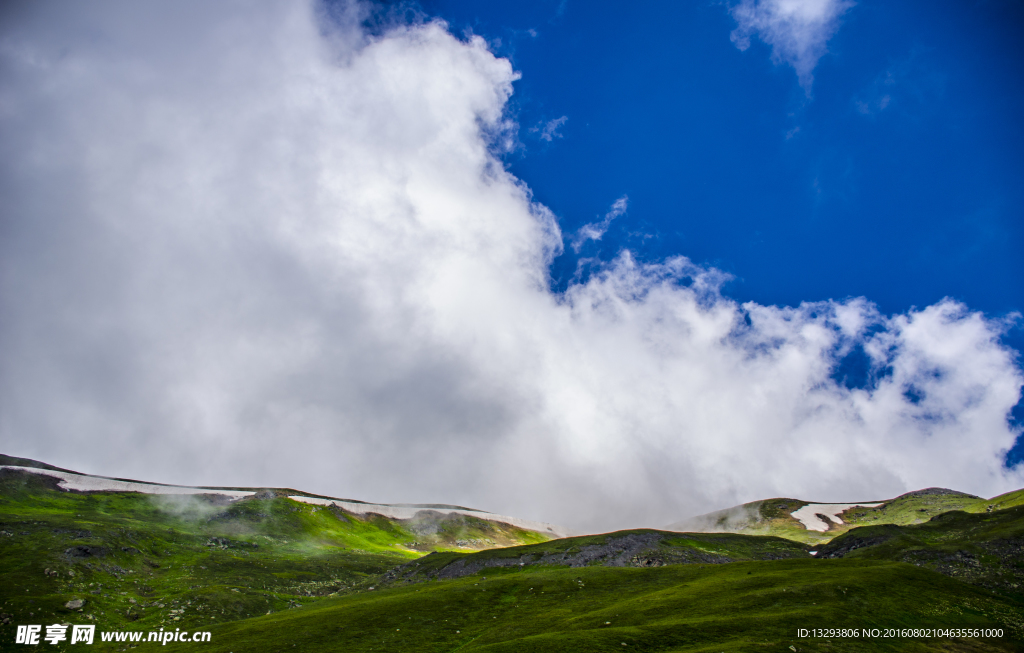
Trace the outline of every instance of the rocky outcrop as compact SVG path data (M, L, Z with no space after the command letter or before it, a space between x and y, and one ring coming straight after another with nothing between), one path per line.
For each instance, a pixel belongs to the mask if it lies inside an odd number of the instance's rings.
M69 558L101 558L106 556L110 552L107 548L100 546L78 545L69 548L64 551L64 555Z
M545 566L577 568L597 565L615 567L657 567L673 564L719 564L736 561L729 556L687 547L662 546L666 534L657 532L643 532L608 536L603 543L574 546L562 551L538 553L524 553L518 556L507 556L478 554L461 557L440 568L429 565L431 556L395 569L385 575L384 581L397 582L427 579L448 580L475 574L490 568L505 568ZM788 557L781 554L768 557Z

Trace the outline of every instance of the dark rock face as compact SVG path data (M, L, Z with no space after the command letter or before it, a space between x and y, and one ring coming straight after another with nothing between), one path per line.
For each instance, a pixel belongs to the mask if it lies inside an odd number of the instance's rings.
M841 558L858 549L880 545L891 539L895 535L887 534L880 534L871 536L861 537L846 535L833 541L819 547L816 558L820 559L827 558Z
M55 535L64 535L68 536L68 539L82 539L91 538L93 535L90 530L76 529L69 529L57 528L52 531Z
M327 508L335 517L344 522L351 523L357 520L354 514L349 512L332 502Z
M634 556L630 560L631 566L638 567L657 567L664 566L668 564L656 556L640 555L639 554Z
M106 556L109 552L107 548L99 546L78 545L69 548L64 551L65 556L69 558L101 558Z
M119 580L131 573L130 571L115 564L103 564L99 566L105 571L113 575Z

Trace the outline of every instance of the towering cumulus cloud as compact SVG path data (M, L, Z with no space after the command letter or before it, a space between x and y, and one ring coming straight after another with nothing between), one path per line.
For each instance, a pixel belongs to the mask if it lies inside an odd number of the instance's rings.
M587 529L664 523L733 502L781 494L822 500L867 500L935 484L988 495L1024 484L1023 475L1000 462L1015 435L1005 421L1022 385L1014 354L998 344L1002 325L951 301L893 317L881 316L867 300L809 303L793 309L737 303L719 293L723 275L680 258L642 265L625 253L561 295L550 291L547 271L563 240L554 218L495 157L513 129L504 112L517 74L479 39L458 40L438 22L395 27L375 36L361 32L360 7L326 11L292 2L123 4L8 4L2 27L0 289L0 440L6 450L87 471L170 482L281 485L375 501L448 501ZM832 379L839 361L853 351L867 361L867 380L850 388Z

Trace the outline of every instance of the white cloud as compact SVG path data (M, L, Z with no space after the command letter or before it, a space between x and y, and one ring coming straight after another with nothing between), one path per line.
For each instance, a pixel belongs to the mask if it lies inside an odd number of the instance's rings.
M571 241L571 245L575 252L579 252L583 244L588 240L600 240L607 231L612 221L616 218L626 213L628 206L628 196L624 195L616 200L600 222L594 223L588 223L579 228Z
M809 303L793 308L740 304L719 293L723 275L680 258L644 265L625 253L561 295L549 292L548 268L563 242L554 218L492 154L516 73L476 38L461 42L434 22L365 36L357 10L327 29L308 6L292 3L138 5L128 3L32 4L0 26L5 85L0 86L0 183L5 200L0 232L0 438L6 450L82 471L177 483L286 486L365 500L450 502L583 528L655 525L746 500L784 494L824 501L867 500L935 484L986 495L1022 486L1022 472L1002 469L1001 454L1015 441L1005 417L1019 396L1021 372L998 338L1003 326L950 301L895 317L881 316L866 299ZM874 388L849 391L829 378L839 356L860 343L881 376Z
M751 36L755 36L772 47L772 59L776 64L783 63L791 65L796 72L801 85L809 95L813 80L813 72L819 60L827 51L827 42L838 29L840 17L855 4L852 0L743 0L731 7L730 11L738 26L731 34L731 39L739 49L744 51L749 47Z
M561 138L565 137L558 131L568 120L568 116L562 116L548 121L541 126L534 127L529 130L532 132L539 132L539 138L548 142L552 142L556 138Z

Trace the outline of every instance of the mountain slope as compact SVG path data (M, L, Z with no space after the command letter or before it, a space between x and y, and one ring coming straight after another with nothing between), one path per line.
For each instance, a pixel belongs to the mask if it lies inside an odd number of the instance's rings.
M90 475L63 469L28 459L16 458L0 454L0 470L17 471L55 478L59 489L82 492L133 492L156 495L214 495L234 500L255 496L259 493L269 491L302 503L341 508L349 512L362 515L369 514L382 516L392 519L414 519L423 509L447 514L459 514L511 525L521 529L536 531L551 537L565 536L569 532L558 526L458 506L442 504L382 504L324 496L286 488L206 487L172 485L117 478Z
M436 552L388 573L381 584L453 579L476 573L498 572L509 569L528 570L534 568L579 568L595 566L624 567L662 567L670 565L713 564L761 560L805 559L810 556L807 546L783 538L722 534L678 533L642 529L560 539L539 544L518 546L470 553L452 552Z
M435 553L388 572L376 591L328 599L308 610L290 611L213 627L211 651L275 651L297 646L318 651L514 652L523 651L581 652L622 650L665 651L946 651L1024 651L1024 600L1018 583L1023 569L1024 506L979 513L946 512L921 525L898 526L889 524L854 528L810 556L807 546L786 539L728 534L683 534L643 530L556 540L539 544L470 553ZM848 628L846 635L814 635L814 628Z
M817 557L886 560L905 562L922 567L1024 600L1024 505L976 514L954 511L939 515L922 524L906 525L888 524L855 528L837 537L817 550Z
M707 565L684 565L653 568L608 567L508 569L496 574L489 570L459 579L415 584L326 600L318 605L215 627L203 651L220 652L303 650L316 651L388 651L416 653L523 652L588 653L598 651L692 652L763 651L946 651L979 652L1020 650L1021 630L1010 630L1022 618L1019 604L924 569L898 563L860 560L816 560L806 559ZM947 638L882 637L887 628L997 628L1001 637ZM799 636L799 628L879 628L878 637L815 638ZM195 645L180 644L168 650L194 650Z
M388 518L371 510L356 514L336 505L325 506L299 501L272 490L253 491L238 498L219 489L193 494L145 494L134 492L66 490L56 471L7 466L0 469L0 624L28 623L77 617L109 626L195 626L280 610L332 594L357 592L373 585L385 571L432 551L465 550L543 542L552 536L449 509L416 509L409 519ZM85 603L76 609L64 605L77 599Z
M667 530L686 532L717 532L777 536L813 545L825 543L855 527L886 524L907 525L923 523L938 515L955 510L972 513L983 513L1024 504L1024 490L1015 491L989 499L942 488L929 488L905 494L890 500L859 502L855 504L824 504L789 498L779 498L757 501L702 515L668 525Z
M12 648L17 624L96 624L98 632L210 631L204 651L559 651L643 650L648 651L1024 651L1024 509L1016 492L980 506L976 497L933 491L903 496L882 506L846 511L841 519L906 521L845 528L828 544L809 545L791 538L723 533L679 533L644 529L561 539L474 515L480 512L453 506L416 507L408 520L374 513L367 504L306 495L289 489L181 488L33 467L18 463L0 469L0 650ZM924 638L907 636L816 637L799 635L799 628L986 628L994 631ZM812 503L787 500L758 502L758 509L792 529L792 513ZM976 511L945 511L918 525L922 507L935 511L962 504ZM95 650L126 650L131 645L97 640ZM96 489L113 480L122 491ZM192 651L196 644L168 644ZM93 483L90 490L67 487ZM359 504L358 513L341 506Z

